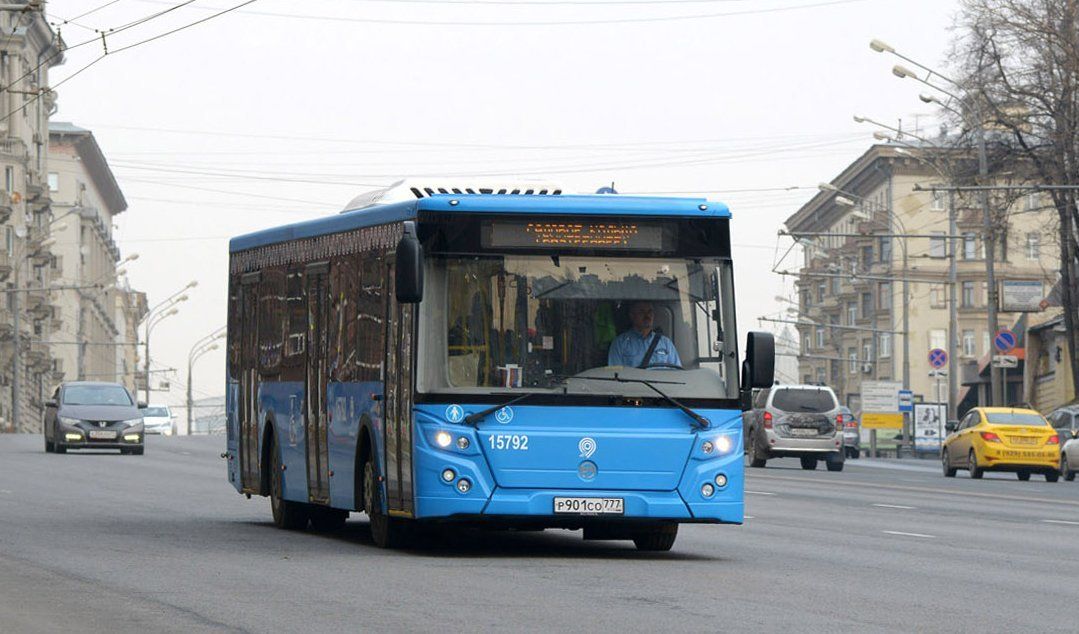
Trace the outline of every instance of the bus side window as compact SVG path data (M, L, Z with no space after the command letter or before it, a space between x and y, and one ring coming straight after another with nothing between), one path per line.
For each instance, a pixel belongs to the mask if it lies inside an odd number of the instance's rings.
M279 373L282 350L284 277L282 271L270 269L264 271L260 282L259 307L257 312L259 345L259 368L262 373L271 375Z
M331 272L330 290L333 310L329 318L329 353L328 363L330 379L334 381L348 382L353 380L353 370L355 363L355 341L350 336L355 334L356 305L357 297L352 255L333 260Z
M384 357L384 337L385 331L382 264L384 257L381 253L367 252L360 256L362 260L359 268L355 327L357 335L354 340L357 369L355 380L363 382L376 382L382 380L382 365Z

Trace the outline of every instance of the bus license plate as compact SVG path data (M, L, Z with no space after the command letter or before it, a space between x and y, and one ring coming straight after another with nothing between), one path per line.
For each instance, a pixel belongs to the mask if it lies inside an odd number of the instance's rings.
M90 430L89 433L89 437L93 439L116 439L117 435L115 431L108 431Z
M570 497L555 497L553 502L555 514L575 514L590 515L613 514L620 515L624 514L624 498L592 498Z

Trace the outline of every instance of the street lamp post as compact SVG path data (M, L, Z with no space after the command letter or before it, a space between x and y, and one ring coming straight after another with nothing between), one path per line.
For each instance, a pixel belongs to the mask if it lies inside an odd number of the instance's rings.
M998 330L998 293L995 270L996 232L990 210L987 190L980 190L980 195L983 217L986 258L986 280L988 288L987 326L991 339ZM928 74L924 78L902 65L895 65L892 70L893 74L900 78L910 78L946 95L961 104L965 101L961 97L929 81L935 76L962 91L963 87L956 81L927 66L900 54L894 48L879 40L874 39L870 43L871 49L877 52L892 54L924 70ZM980 179L984 185L988 174L985 131L985 123L980 104L976 98L969 101L973 110L973 122L962 109L947 108L958 116L969 126L977 131L977 147ZM990 399L988 405L992 406L1004 402L1006 396L1000 381L1001 372L990 363ZM940 101L922 96L924 102Z
M150 342L150 338L153 328L162 321L169 317L178 313L178 308L174 307L157 315L151 320L147 322L145 341L146 357L144 361L144 369L146 376L146 388L145 392L146 398L145 402L149 405L150 401Z
M181 302L188 300L188 296L184 292L197 286L199 281L193 279L192 281L147 311L143 318L143 322L146 324L145 335L145 347L144 370L145 374L144 378L146 382L145 394L146 402L149 403L150 397L150 332L152 323L156 323L157 315L154 314L160 311L166 311Z
M194 363L198 358L212 350L219 348L218 344L212 342L225 336L225 327L223 326L210 334L199 339L192 347L189 353L188 359L186 411L187 425L187 435L192 434L193 414L193 369Z

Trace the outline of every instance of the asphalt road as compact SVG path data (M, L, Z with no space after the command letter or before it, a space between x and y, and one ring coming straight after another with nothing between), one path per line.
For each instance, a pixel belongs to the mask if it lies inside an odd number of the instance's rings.
M802 472L795 461L773 461L766 470L749 470L746 526L684 526L672 553L640 554L627 542L584 542L576 532L508 533L458 531L402 553L373 547L364 515L354 515L343 532L331 535L285 532L272 526L267 500L238 496L225 481L221 438L151 438L145 457L104 454L45 455L40 436L0 436L0 632L252 631L267 632L539 630L632 631L1077 631L1079 620L1079 483L1018 482L1011 476L988 474L984 480L944 479L934 463L850 461L843 473Z

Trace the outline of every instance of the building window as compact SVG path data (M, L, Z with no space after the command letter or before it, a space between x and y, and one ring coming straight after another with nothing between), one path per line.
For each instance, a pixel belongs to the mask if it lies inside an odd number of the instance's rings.
M834 277L830 279L831 287L831 292L833 296L839 295L840 291L841 279L838 277Z
M862 246L862 267L864 271L869 271L872 265L873 261L873 246Z
M930 302L932 308L945 308L947 300L945 286L940 284L932 284L930 287Z
M1039 198L1038 193L1029 193L1025 198L1025 211L1036 211L1039 207Z
M890 263L892 258L892 243L890 237L883 237L879 239L879 245L880 263Z
M947 334L945 329L931 329L928 334L929 336L929 348L930 350L938 348L942 349L946 348L946 338Z
M861 312L863 318L867 319L872 317L873 301L872 294L868 292L863 292L861 295Z
M15 175L13 167L7 166L9 167L5 167L5 190L9 195L14 193L15 187Z
M963 236L963 260L973 260L977 258L977 246L976 235L973 233L965 233Z
M848 303L847 310L847 325L854 325L857 320L857 304L853 303Z
M938 235L942 237L934 237L930 238L929 253L929 257L936 258L942 258L946 257L946 245L945 232L939 231L930 232L935 236Z
M817 367L816 370L817 383L822 385L826 384L826 371L824 367Z
M824 347L825 343L825 329L822 327L816 327L816 345L818 349Z
M802 312L808 312L808 309L811 305L811 296L808 290L803 290L799 292L800 298L800 303L802 308Z
M873 351L872 340L865 340L862 344L862 361L868 363L873 361Z
M50 172L47 176L48 182L48 187L50 192L55 192L59 191L59 174L54 172Z
M892 333L880 333L879 338L879 356L882 358L890 358L892 355Z
M1028 233L1026 237L1026 258L1029 260L1040 260L1040 233Z
M976 355L975 338L975 332L972 330L962 330L962 354L968 357L972 357Z
M963 281L961 284L961 307L966 308L970 308L974 306L974 281Z
M932 194L931 210L936 211L945 211L944 195L945 196L944 192L938 191L933 191Z
M884 282L879 284L878 298L878 307L882 310L889 310L891 307L891 286L889 282Z
M849 365L848 370L850 374L855 374L858 370L858 366L857 349L853 347L848 347L848 363Z
M826 287L827 286L825 282L820 282L817 286L817 299L818 303L823 303L825 299Z

